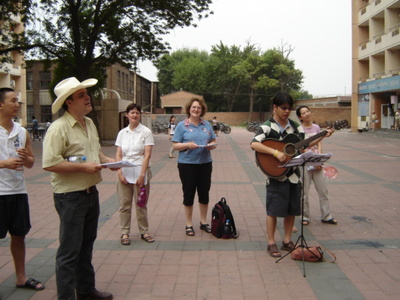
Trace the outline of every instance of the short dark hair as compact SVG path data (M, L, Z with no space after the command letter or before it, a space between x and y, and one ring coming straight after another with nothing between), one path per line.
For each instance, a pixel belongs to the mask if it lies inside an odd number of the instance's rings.
M128 105L126 109L126 113L128 113L132 110L137 109L137 110L141 115L141 106L139 104L135 103L132 103Z
M302 105L296 108L296 114L300 121L301 122L303 121L300 119L301 115L301 109L303 108L307 108L309 111L309 107L305 105Z
M15 91L11 88L5 87L1 88L0 89L0 102L3 103L4 103L6 96L7 93L9 92L13 92Z
M202 117L206 114L207 110L207 106L203 98L200 98L194 97L190 99L190 100L186 105L185 110L188 117L190 117L190 108L194 101L195 103L195 101L199 102L199 103L202 108L202 112L200 116L201 117Z
M294 103L293 99L291 95L285 92L278 92L273 98L273 105L280 106L287 104L291 107L293 107L293 103Z

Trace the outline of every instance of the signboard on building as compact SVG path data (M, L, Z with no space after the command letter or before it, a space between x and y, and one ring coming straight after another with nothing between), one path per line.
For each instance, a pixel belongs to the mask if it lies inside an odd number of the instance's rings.
M364 94L380 92L384 92L393 90L400 89L400 76L393 76L395 77L384 78L367 82L360 83L358 87L358 93L360 94Z

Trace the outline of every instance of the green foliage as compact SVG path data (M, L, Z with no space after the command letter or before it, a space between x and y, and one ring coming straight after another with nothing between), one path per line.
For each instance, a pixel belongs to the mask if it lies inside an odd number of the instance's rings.
M183 49L162 56L157 66L161 92L165 94L181 89L204 96L210 111L247 111L252 112L255 107L259 112L269 110L271 103L271 99L279 90L295 94L300 91L303 77L301 70L296 69L294 61L289 58L292 48L285 46L264 51L249 43L242 49L238 46L226 46L221 42L217 45L212 46L210 55L198 50Z
M70 0L22 0L29 4L29 10L22 11L26 17L25 21L28 25L26 33L26 40L14 41L10 47L2 50L4 54L11 49L30 50L28 54L36 59L41 58L56 59L61 62L67 73L73 74L80 80L92 77L97 71L122 60L128 66L135 67L137 61L147 59L152 60L167 52L169 45L162 40L162 36L168 33L175 27L196 26L196 21L208 16L211 0L156 0L152 1L142 0L88 0L84 1ZM1 4L1 12L11 12L12 4L16 1L6 1Z
M24 33L22 29L14 31L15 27L19 22L20 20L25 23L27 19L26 16L30 14L32 6L31 0L23 0L19 1L11 0L2 0L0 4L0 64L5 62L10 63L14 63L13 58L10 52L15 51L22 52L22 49L18 46L25 43L25 38Z
M310 99L314 98L312 97L314 96L307 91L301 90L300 91L296 91L291 94L294 100L299 100Z
M184 49L186 48L176 51L171 54L165 54L156 64L158 68L158 78L160 82L159 88L161 93L166 94L179 90L186 90L195 93L200 92L204 92L205 88L206 67L205 63L209 60L207 52L204 51Z

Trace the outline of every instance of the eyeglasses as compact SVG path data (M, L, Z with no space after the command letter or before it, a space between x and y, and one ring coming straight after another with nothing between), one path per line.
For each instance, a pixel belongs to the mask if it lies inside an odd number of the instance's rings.
M288 110L288 111L292 110L292 107L278 106L279 108L285 111Z

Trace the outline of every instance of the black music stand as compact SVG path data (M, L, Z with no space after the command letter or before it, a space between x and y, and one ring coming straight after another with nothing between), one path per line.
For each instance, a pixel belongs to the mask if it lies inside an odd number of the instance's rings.
M276 262L277 263L288 255L293 251L298 248L302 248L303 275L305 278L306 276L305 272L304 253L305 249L313 254L309 249L309 248L303 234L304 224L303 225L304 217L304 178L305 166L320 166L332 157L332 153L322 154L317 154L311 151L302 154L293 158L281 167L293 167L295 166L302 167L302 183L301 206L301 228L300 235L296 241L294 249L278 259Z

